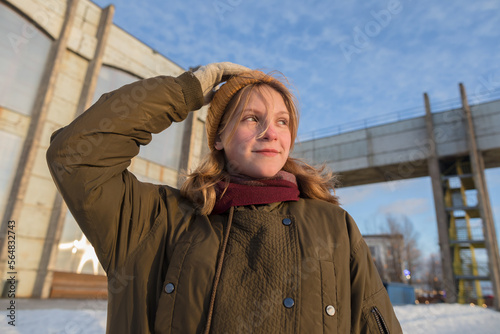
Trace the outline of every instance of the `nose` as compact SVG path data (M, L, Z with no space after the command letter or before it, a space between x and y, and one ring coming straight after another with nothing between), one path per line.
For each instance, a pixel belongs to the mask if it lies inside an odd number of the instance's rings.
M262 138L263 139L267 140L272 141L277 139L277 132L275 127L273 124L269 124L264 130Z

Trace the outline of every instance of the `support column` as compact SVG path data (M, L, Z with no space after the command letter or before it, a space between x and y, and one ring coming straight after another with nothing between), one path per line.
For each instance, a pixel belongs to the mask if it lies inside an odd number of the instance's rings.
M448 215L445 207L443 190L436 145L432 116L429 99L427 93L424 93L424 99L426 114L425 118L429 147L429 156L427 160L429 172L431 178L436 217L438 228L438 235L441 254L441 261L443 273L443 281L446 292L446 301L449 303L455 303L457 300L457 291L453 273L453 269L450 245L449 241L448 220Z
M63 230L67 207L59 193L58 193L55 200L44 245L43 252L33 292L33 297L38 298L45 298L49 297L52 283L52 277L53 271L49 270L55 263L58 251L58 247ZM110 5L102 11L98 28L96 35L98 42L95 49L93 59L89 62L75 117L79 115L89 107L93 97L95 90L99 73L102 65L102 61L112 23L114 12L114 6Z
M89 107L94 95L99 73L102 66L102 62L105 49L111 28L115 9L114 5L110 5L102 10L98 29L96 35L98 42L95 50L93 59L89 63L85 79L77 108L76 117L82 113Z
M489 202L489 198L486 185L484 173L484 166L482 159L481 152L478 151L474 127L471 113L466 94L465 87L461 84L459 85L466 124L466 129L472 173L473 179L477 189L478 205L482 221L486 248L488 256L489 270L489 274L493 289L494 295L494 307L500 311L500 305L499 301L500 293L500 259L493 217Z

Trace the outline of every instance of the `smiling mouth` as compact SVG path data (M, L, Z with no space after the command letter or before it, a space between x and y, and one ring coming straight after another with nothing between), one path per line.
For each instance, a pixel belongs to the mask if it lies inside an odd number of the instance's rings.
M256 153L266 156L270 156L271 157L275 156L279 154L279 151L270 149L268 150L257 150L253 152Z

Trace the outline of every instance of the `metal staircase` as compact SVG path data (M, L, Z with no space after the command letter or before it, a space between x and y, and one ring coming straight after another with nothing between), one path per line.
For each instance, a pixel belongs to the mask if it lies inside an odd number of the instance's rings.
M449 219L449 239L452 257L453 274L458 288L457 301L461 303L472 303L484 306L485 302L482 290L482 282L490 280L487 262L487 256L482 223L478 206L477 193L472 175L468 158L463 158L450 162L441 162L444 170L442 177L444 189L444 200Z

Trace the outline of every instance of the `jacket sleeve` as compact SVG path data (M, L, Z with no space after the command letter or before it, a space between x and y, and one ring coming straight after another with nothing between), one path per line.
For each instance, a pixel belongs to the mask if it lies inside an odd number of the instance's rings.
M386 290L379 275L368 247L361 235L355 222L348 214L347 220L351 242L350 263L351 287L351 333L379 333L384 334L389 333L394 334L403 332L398 321Z
M203 99L200 83L189 71L176 78L163 76L141 80L104 95L91 107L67 126L53 133L47 155L48 165L53 178L68 207L87 238L91 242L102 265L107 272L119 266L149 232L162 206L159 194L159 186L140 182L127 170L132 158L138 154L140 146L148 144L152 138L152 133L158 133L165 129L173 122L180 122L186 118L189 111L202 107Z

